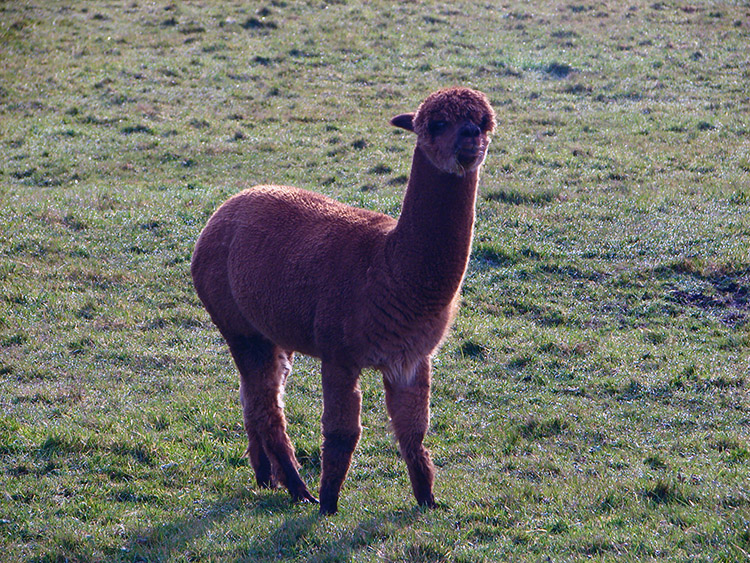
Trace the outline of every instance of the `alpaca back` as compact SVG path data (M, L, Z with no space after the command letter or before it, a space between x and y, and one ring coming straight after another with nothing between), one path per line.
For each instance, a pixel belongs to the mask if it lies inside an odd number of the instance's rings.
M235 308L254 329L282 347L316 356L321 356L321 333L362 320L354 318L364 302L373 298L371 285L367 283L368 272L381 258L386 235L395 225L395 220L384 215L343 205L320 194L288 187L259 186L242 192L227 200L211 218L196 246L196 256L211 257L193 262L210 262L194 273L199 277L224 278L229 296L219 301L221 309ZM212 318L223 317L224 310L212 314ZM200 295L202 285L199 278L195 283ZM211 293L211 288L203 288L203 293Z

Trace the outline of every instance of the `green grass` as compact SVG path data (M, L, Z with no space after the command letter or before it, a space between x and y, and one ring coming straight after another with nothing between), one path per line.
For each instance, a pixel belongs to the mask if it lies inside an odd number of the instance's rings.
M0 6L0 542L4 560L47 561L579 561L746 561L750 552L750 147L750 8L746 2L484 2L420 3L267 1L263 2L119 3L94 1L78 3L5 1ZM224 344L193 293L188 270L193 242L217 204L243 187L263 182L292 184L394 215L398 214L414 138L388 126L389 117L413 109L431 90L454 83L480 88L490 96L500 121L481 180L474 250L455 327L435 360L430 446L437 466L438 510L416 510L405 470L389 432L379 375L363 373L363 435L335 517L320 519L311 506L291 504L284 492L257 491L246 461L235 370ZM290 431L308 483L316 487L320 471L320 388L318 363L301 356L286 394Z

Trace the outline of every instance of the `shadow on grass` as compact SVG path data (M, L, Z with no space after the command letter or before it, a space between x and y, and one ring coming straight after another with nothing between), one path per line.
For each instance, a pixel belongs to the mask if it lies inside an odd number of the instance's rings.
M386 539L398 530L415 522L424 510L417 507L374 514L371 518L346 526L346 513L335 516L320 516L316 506L306 505L304 514L281 492L261 494L251 502L246 495L222 499L198 512L193 516L166 522L134 534L127 545L112 558L130 561L162 561L181 556L191 559L201 559L205 541L211 543L211 557L221 553L221 560L243 562L277 561L286 559L303 560L311 563L327 561L349 561L354 554ZM272 531L254 534L239 532L231 525L234 518L257 518L281 520ZM316 535L316 530L322 527L325 531ZM326 526L327 521L333 522L334 526ZM227 543L222 549L218 544Z
M353 559L354 554L386 541L390 536L395 535L402 529L416 522L425 509L415 507L408 509L396 510L373 514L373 516L347 529L328 537L316 547L314 553L310 553L304 560L309 563L314 563L334 561L349 561ZM316 516L316 521L322 525L325 517Z

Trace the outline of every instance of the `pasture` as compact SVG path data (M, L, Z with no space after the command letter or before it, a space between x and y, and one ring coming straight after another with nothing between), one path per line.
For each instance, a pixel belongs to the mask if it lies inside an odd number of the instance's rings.
M402 2L301 0L150 2L8 0L0 3L0 548L5 561L385 561L389 562L576 561L750 561L750 6L746 1L616 0ZM231 194L257 183L291 184L396 217L407 178L414 137L387 124L391 117L414 108L432 89L459 84L486 92L500 122L480 180L474 246L456 324L434 361L431 428L426 441L436 465L437 510L416 509L404 463L390 434L379 373L363 373L363 431L335 517L321 518L313 506L292 504L286 492L257 490L247 461L236 371L224 343L192 289L188 266L196 237L214 209ZM320 375L317 360L299 357L285 399L290 432L307 482L316 490L320 473Z

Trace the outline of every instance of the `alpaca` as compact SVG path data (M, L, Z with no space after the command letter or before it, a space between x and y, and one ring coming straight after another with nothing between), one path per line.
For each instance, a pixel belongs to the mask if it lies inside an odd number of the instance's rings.
M318 502L300 478L293 446L287 434L282 397L295 352L320 358L323 390L323 440L319 511L325 515L337 512L340 491L361 433L359 374L365 366L382 371L387 408L418 504L434 508L434 467L423 441L428 427L432 357L451 325L470 252L478 176L495 124L495 115L484 93L464 88L449 88L430 94L415 112L394 117L390 124L417 133L411 172L399 219L345 205L319 194L290 187L268 185L252 187L230 198L212 215L196 243L191 269L196 291L228 345L240 374L240 393L248 444L247 453L260 487L285 486L295 501Z

